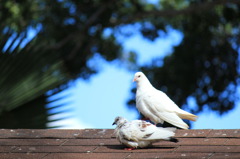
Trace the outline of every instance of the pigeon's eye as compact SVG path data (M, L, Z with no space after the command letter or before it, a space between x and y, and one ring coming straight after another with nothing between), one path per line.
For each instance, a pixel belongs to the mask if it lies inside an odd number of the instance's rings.
M140 76L142 75L138 75L138 78L142 77Z

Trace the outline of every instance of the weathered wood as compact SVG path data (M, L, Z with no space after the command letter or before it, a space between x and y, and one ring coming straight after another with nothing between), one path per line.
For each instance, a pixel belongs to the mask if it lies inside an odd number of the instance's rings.
M124 150L125 147L118 142L115 137L113 129L93 129L65 130L51 129L47 130L27 129L0 129L0 158L9 159L19 158L26 159L34 158L45 159L62 159L69 158L67 159L90 158L102 159L115 158L207 158L211 159L216 158L240 158L240 129L228 130L214 130L210 129L200 130L177 130L175 137L180 141L177 143L166 141L162 141L155 143L152 147L143 149L138 149L130 151Z

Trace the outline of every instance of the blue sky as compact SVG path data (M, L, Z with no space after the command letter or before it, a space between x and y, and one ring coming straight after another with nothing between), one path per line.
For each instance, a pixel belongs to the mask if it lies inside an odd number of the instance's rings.
M113 128L112 123L116 116L122 116L130 120L138 119L138 112L128 109L126 105L127 100L130 98L130 90L135 83L132 82L133 76L135 72L120 67L117 62L107 63L103 58L96 56L93 61L99 66L101 66L98 74L94 75L87 81L79 79L72 83L70 88L55 97L68 95L68 97L58 102L67 103L63 110L71 110L57 116L53 116L52 119L65 116L69 118L65 120L53 123L49 125L65 125L61 128ZM136 34L127 39L122 37L119 38L119 42L123 44L125 51L134 51L138 53L138 64L146 64L150 62L152 58L160 58L171 53L174 45L178 45L181 41L182 37L181 33L174 30L169 29L169 34L165 35L162 39L159 38L153 42L143 39L140 34ZM239 128L238 119L239 121L240 108L238 103L237 108L220 117L219 115L205 110L199 116L198 120L193 125L193 129L230 129ZM57 102L52 104L58 104Z

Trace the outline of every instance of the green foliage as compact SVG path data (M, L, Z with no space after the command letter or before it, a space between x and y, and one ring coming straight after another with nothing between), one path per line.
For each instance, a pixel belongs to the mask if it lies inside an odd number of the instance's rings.
M179 106L189 110L196 114L200 112L205 108L212 111L222 114L232 110L238 100L236 92L239 78L239 47L240 33L239 26L240 4L233 4L217 5L209 10L205 10L202 12L191 10L191 5L193 9L196 4L201 2L195 1L191 1L188 7L185 11L191 11L191 13L183 16L184 12L178 16L171 18L168 23L169 26L182 32L184 37L180 45L175 47L172 54L164 58L162 67L156 64L160 62L159 60L154 60L152 65L142 66L141 70L149 77L154 86L168 94ZM187 98L191 97L195 99L197 106L193 107L189 107ZM209 3L205 2L203 10L209 6L213 6L214 2ZM129 106L134 106L134 98L128 102ZM168 6L175 8L173 4L169 2ZM166 3L170 1L162 1ZM198 9L202 9L200 5Z
M0 102L1 123L1 127L8 128L46 128L46 123L49 122L48 118L51 114L48 113L45 107L47 97L44 95L46 91L53 89L67 82L67 78L63 74L62 69L63 65L61 60L52 60L50 54L46 53L44 47L35 46L35 38L22 48L21 46L22 42L22 38L26 37L14 34L3 34L2 38L7 40L3 41L1 50L3 51L0 55L0 77L1 75L0 84L1 89L0 92L1 99ZM15 40L10 40L15 35ZM12 43L7 44L10 41Z
M89 66L88 62L96 53L109 61L122 60L123 65L132 68L137 56L134 52L123 53L121 44L117 42L117 36L125 26L129 26L129 35L139 32L146 38L152 41L161 36L160 32L166 32L167 27L173 28L183 33L184 37L182 43L174 49L173 53L164 59L164 65L160 67L153 62L151 66L141 66L142 70L148 75L154 84L166 92L181 106L187 105L186 99L191 96L197 100L198 107L191 110L199 113L205 105L215 111L222 113L232 109L236 101L234 96L238 78L238 65L239 29L239 7L240 1L230 0L207 1L197 0L163 0L158 3L152 4L142 0L127 0L119 1L105 0L101 1L97 0L82 1L76 0L38 0L34 1L28 0L23 2L10 0L0 2L0 40L0 89L0 119L9 119L9 125L0 122L0 127L15 128L46 128L50 113L46 106L48 103L46 93L50 90L54 90L54 95L68 87L67 83L77 78L87 79L93 74L98 72L97 68ZM33 30L38 33L30 42L28 34ZM27 114L31 114L28 119L35 122L27 124ZM110 34L106 37L105 30L111 30ZM137 24L138 28L132 28Z
M83 9L84 13L79 13L78 9L74 10L75 6L79 2L63 1L27 1L23 3L12 1L2 2L1 9L7 12L2 12L0 17L3 25L0 26L2 40L0 43L1 48L0 59L0 88L0 107L1 119L8 118L9 122L7 124L1 123L0 127L11 128L46 128L46 123L49 122L49 116L52 115L46 107L47 103L45 93L56 88L56 93L67 87L68 82L79 77L87 79L92 74L97 71L87 65L87 61L96 53L102 55L105 59L110 61L116 59L121 56L120 53L121 47L116 43L114 35L107 38L103 36L103 29L101 25L101 21L96 23L97 19L92 15L98 7L97 5L93 6L93 10ZM27 34L35 29L38 33L30 42L25 42L28 38ZM39 122L28 124L26 120L31 121L39 120ZM78 15L85 16L83 19L78 17ZM91 5L86 2L85 6L87 7Z

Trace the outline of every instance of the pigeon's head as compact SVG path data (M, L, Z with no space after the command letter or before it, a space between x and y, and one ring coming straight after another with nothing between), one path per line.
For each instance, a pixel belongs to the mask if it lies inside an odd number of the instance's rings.
M142 80L145 76L142 72L139 72L135 73L134 77L133 82L138 82Z
M125 118L121 117L117 116L119 117L116 117L112 125L115 125L119 126L127 122L127 120Z

